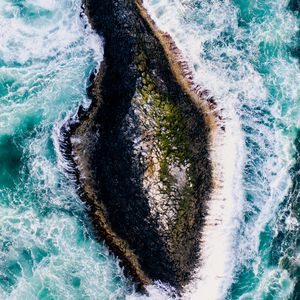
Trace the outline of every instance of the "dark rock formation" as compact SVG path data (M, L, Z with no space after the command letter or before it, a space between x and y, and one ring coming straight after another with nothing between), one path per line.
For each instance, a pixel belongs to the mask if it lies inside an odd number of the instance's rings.
M201 228L206 209L205 208L212 186L212 169L209 157L209 136L210 132L206 116L195 101L198 95L188 90L191 85L191 76L185 73L185 65L177 65L177 72L159 38L159 32L154 32L153 25L141 11L136 2L127 0L86 0L85 10L93 27L104 39L104 61L87 94L94 99L91 107L87 113L80 109L78 117L80 122L70 123L69 150L75 164L83 198L90 205L93 222L100 237L104 238L111 250L118 255L125 268L136 281L144 285L156 280L168 283L179 291L189 281L198 260ZM178 54L174 44L166 34L166 42ZM183 75L190 78L185 83Z

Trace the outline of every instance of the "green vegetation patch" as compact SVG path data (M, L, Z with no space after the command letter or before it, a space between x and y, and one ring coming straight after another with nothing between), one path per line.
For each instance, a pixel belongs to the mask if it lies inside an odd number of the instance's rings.
M147 57L142 51L137 60L137 67L141 76L141 81L139 87L139 92L141 96L141 104L147 109L144 109L144 116L152 126L154 147L159 150L158 160L159 164L159 178L163 185L161 192L169 196L174 202L178 208L177 213L176 221L171 224L171 228L173 243L184 231L184 229L187 225L187 218L195 204L195 199L193 195L194 178L190 167L192 159L189 149L189 135L178 104L174 101L170 100L167 95L163 94L159 89L155 83L155 75L150 72L147 67ZM176 177L169 170L174 167L181 168L186 168L181 172L185 172L186 181L181 187Z

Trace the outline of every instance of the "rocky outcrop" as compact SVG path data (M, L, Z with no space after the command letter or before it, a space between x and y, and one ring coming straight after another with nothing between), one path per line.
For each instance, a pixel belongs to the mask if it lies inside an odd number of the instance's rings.
M157 29L140 2L125 0L86 0L85 10L93 27L104 39L104 61L88 92L93 101L89 111L79 110L77 121L71 120L65 128L67 145L65 152L74 162L82 198L89 204L91 217L100 238L104 239L110 248L121 260L127 272L142 286L156 280L168 283L179 291L190 280L199 257L201 227L206 211L206 206L212 187L212 169L209 153L209 141L215 117L211 111L215 108L212 99L206 101L202 100L203 91L192 83L192 75L171 38Z

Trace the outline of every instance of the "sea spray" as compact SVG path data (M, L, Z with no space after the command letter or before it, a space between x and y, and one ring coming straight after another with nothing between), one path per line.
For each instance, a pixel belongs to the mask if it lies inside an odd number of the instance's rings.
M298 26L296 15L289 10L288 1L206 1L147 1L145 5L160 28L170 33L193 69L197 81L216 101L225 123L225 132L219 144L221 151L214 149L213 159L220 162L220 168L224 181L220 186L223 190L224 206L213 211L220 213L222 223L214 213L211 220L216 220L216 231L212 229L203 241L203 259L195 280L194 294L187 294L186 298L205 299L288 299L296 286L295 276L287 261L297 264L298 254L295 248L288 247L290 241L296 241L298 221L295 215L294 198L288 195L296 154L294 144L299 126L299 65L290 50L294 48ZM0 268L0 298L5 299L59 298L70 299L124 299L131 289L118 266L105 247L96 243L91 237L84 206L76 194L76 189L64 172L66 164L58 151L60 127L68 117L73 115L80 104L90 105L86 96L87 78L101 60L100 42L80 17L80 1L27 1L2 1L0 5L0 32L1 36L0 59L0 89L1 99L0 126L1 164L0 195L1 199L0 230L1 263ZM172 293L158 284L148 289L150 299L165 299ZM129 299L147 298L133 293ZM208 269L209 260L219 265ZM281 244L280 233L287 238Z
M131 290L115 258L109 254L107 248L93 239L85 207L77 195L75 186L65 173L66 162L62 158L59 147L60 127L68 117L74 115L79 105L90 105L86 93L89 75L99 64L102 58L102 44L98 36L92 32L85 17L80 18L81 10L81 1L69 1L30 0L26 1L0 1L0 32L1 38L0 57L0 143L1 147L0 182L1 211L0 216L0 299L7 299L124 299L126 292Z
M231 174L226 180L223 186L226 190L222 216L227 222L221 222L221 229L216 227L216 234L222 238L218 241L211 232L203 242L203 249L212 243L214 251L210 250L207 256L203 255L203 261L195 280L194 295L203 295L212 299L223 299L227 289L235 282L227 299L236 298L258 284L258 290L250 295L258 298L268 294L261 291L260 278L268 278L262 286L268 286L266 282L278 281L285 277L280 285L285 290L280 292L275 288L279 296L287 298L293 286L287 273L268 272L268 246L272 238L272 222L276 222L276 213L288 190L290 183L288 171L292 163L292 145L298 120L296 111L299 100L299 89L297 85L299 74L299 67L288 51L289 46L298 29L297 20L287 9L288 1L267 1L247 3L236 1L145 1L145 5L157 24L161 29L170 33L194 69L194 74L200 85L209 90L223 113L226 126L223 153L232 147L228 155L221 156L220 162L225 173ZM218 261L219 268L204 267L210 257L212 261ZM213 285L207 285L209 276L215 279L209 280Z
M241 210L237 205L237 200L242 197L239 186L241 180L241 176L239 171L243 162L243 149L240 143L242 135L240 125L234 111L234 107L227 102L223 105L217 104L218 111L220 111L224 124L225 130L219 138L211 153L211 158L214 166L217 185L208 205L209 208L202 234L201 253L201 259L199 269L196 273L194 280L187 289L186 299L198 299L200 295L204 295L208 299L221 299L226 292L226 284L231 281L230 275L233 271L234 254L233 250L234 240L234 236L236 229L239 225ZM163 8L155 10L150 4L146 6L155 18L155 12L161 16L155 19L161 28L169 32L174 32L174 27L190 32L189 40L196 36L194 33L195 28L184 28L179 18L171 19L171 15L174 16L174 11L171 9L172 5L159 3ZM182 47L182 35L175 31L174 38L177 44L182 50L190 63L196 61L191 58L191 52ZM182 15L189 15L188 7L194 7L185 3L181 6L181 10ZM195 70L195 65L191 64L197 81L204 90L208 87L199 81L199 76ZM163 20L164 24L160 22L163 12L167 14ZM212 92L209 94L218 100ZM194 48L189 46L189 49L198 48L196 44ZM234 160L239 155L239 161ZM197 35L200 45L201 41ZM170 24L173 28L169 28Z

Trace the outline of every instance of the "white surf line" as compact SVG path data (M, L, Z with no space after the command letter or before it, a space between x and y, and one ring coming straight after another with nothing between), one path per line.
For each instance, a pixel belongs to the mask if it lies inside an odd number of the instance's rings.
M238 141L240 128L239 123L229 119L226 123L226 131L220 136L218 136L211 150L211 157L213 166L215 181L218 184L215 186L208 204L208 209L201 237L200 264L196 271L194 279L186 288L185 299L208 300L224 299L227 291L232 281L233 270L235 265L235 256L234 245L236 238L234 236L240 226L240 222L237 216L241 215L239 212L240 208L236 203L243 198L241 184L242 178L240 170L243 163L243 158L241 154L243 150L239 145Z
M198 268L195 273L194 280L185 288L184 299L207 300L223 299L232 281L232 277L234 265L234 245L235 239L234 235L240 224L239 220L241 205L236 207L236 203L243 199L241 184L242 180L243 152L244 147L240 142L243 136L239 120L233 107L227 107L223 112L221 107L217 105L212 111L207 102L201 95L203 88L196 84L194 80L195 76L181 51L176 47L181 46L172 35L174 41L171 47L171 51L177 59L177 63L185 70L184 74L187 81L192 85L192 92L198 96L197 99L201 101L200 106L205 114L209 114L208 108L212 114L215 111L223 119L219 120L214 120L217 126L210 126L211 130L210 139L210 153L212 165L213 179L213 190L207 206L207 214L202 231L201 240L201 256ZM151 18L155 16L154 12L145 0L143 5ZM161 32L162 35L169 36L169 34ZM225 125L225 131L220 129Z

